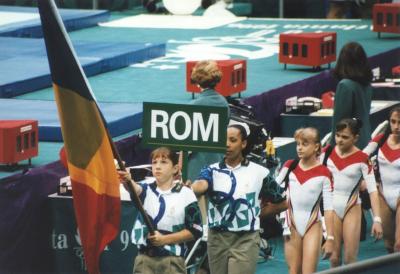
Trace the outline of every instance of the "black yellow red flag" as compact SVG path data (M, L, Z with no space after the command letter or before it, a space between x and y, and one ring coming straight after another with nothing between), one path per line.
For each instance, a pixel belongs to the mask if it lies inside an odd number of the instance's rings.
M86 265L89 273L94 274L99 273L99 258L106 245L115 238L119 231L120 217L120 198L118 174L115 167L112 145L103 117L70 41L58 11L53 0L38 0L38 5L54 90L68 162L68 168L72 183L73 199L76 219L83 248Z

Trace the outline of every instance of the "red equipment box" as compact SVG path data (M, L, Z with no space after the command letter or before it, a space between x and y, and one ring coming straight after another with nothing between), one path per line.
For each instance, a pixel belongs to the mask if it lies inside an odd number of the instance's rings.
M380 32L393 33L400 33L400 3L386 3L384 4L376 4L373 6L373 10L372 14L373 18L373 31L378 33L378 37L380 38Z
M289 34L282 33L279 38L280 42L279 61L280 63L284 63L284 68L286 69L287 64L292 64L310 66L316 68L328 63L330 68L330 63L336 60L336 32L322 32L320 33L287 33Z
M221 81L217 85L215 89L217 92L224 96L229 96L238 92L240 98L240 92L246 90L247 74L247 64L246 60L232 59L234 60L215 60L222 73L222 77ZM188 92L192 92L194 98L194 93L198 93L202 90L195 84L191 82L191 75L193 68L198 61L188 61L186 64L186 88Z
M15 164L23 160L29 159L29 166L31 163L31 158L38 155L38 121L34 120L0 120L0 164Z
M400 77L400 66L396 66L392 68L392 76L395 77Z
M323 109L324 108L329 108L329 109L334 107L334 100L335 92L331 91L326 91L328 92L324 92L321 96Z

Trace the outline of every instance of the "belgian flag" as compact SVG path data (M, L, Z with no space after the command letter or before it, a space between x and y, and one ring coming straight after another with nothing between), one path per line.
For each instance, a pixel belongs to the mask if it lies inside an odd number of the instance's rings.
M89 273L94 274L99 273L99 257L107 244L115 238L119 231L120 215L120 198L118 174L115 167L112 143L102 115L81 66L78 61L62 21L53 0L39 0L38 5L54 90L68 162L68 168L72 183L73 199L76 219L84 252L84 256Z

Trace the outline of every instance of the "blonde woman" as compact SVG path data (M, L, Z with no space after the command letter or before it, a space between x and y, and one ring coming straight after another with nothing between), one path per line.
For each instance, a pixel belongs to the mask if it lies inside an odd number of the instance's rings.
M319 259L322 236L322 228L320 212L320 208L321 198L323 198L324 212L327 234L327 240L324 246L324 251L326 258L331 256L333 249L333 230L332 199L333 183L331 173L326 167L319 162L319 156L321 149L320 139L318 130L314 128L300 128L295 132L296 148L299 160L290 160L285 163L278 176L276 181L283 187L285 184L288 206L289 208L286 214L286 221L289 225L290 233L284 236L284 245L286 262L287 262L290 274L300 274L315 273Z

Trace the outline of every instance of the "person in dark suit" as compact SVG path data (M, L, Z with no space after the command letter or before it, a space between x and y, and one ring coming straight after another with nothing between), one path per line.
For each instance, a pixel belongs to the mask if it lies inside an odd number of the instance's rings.
M365 51L359 43L355 42L350 42L343 46L339 55L338 60L334 69L334 75L339 81L336 89L332 125L332 136L335 136L335 125L344 118L356 118L362 121L363 126L360 132L359 140L355 145L362 150L369 142L371 132L371 128L369 116L370 112L372 93L372 88L370 84L372 79L372 74ZM330 143L334 144L334 138L332 138Z
M193 100L188 104L195 105L214 106L225 107L229 118L230 112L228 103L224 96L215 91L215 87L220 81L222 77L222 73L215 61L209 60L199 61L193 69L191 76L191 80L199 86L201 90L199 97ZM224 155L223 153L203 152L192 153L192 154L188 162L188 180L194 181L198 176L202 168L212 163L218 162L222 160Z

